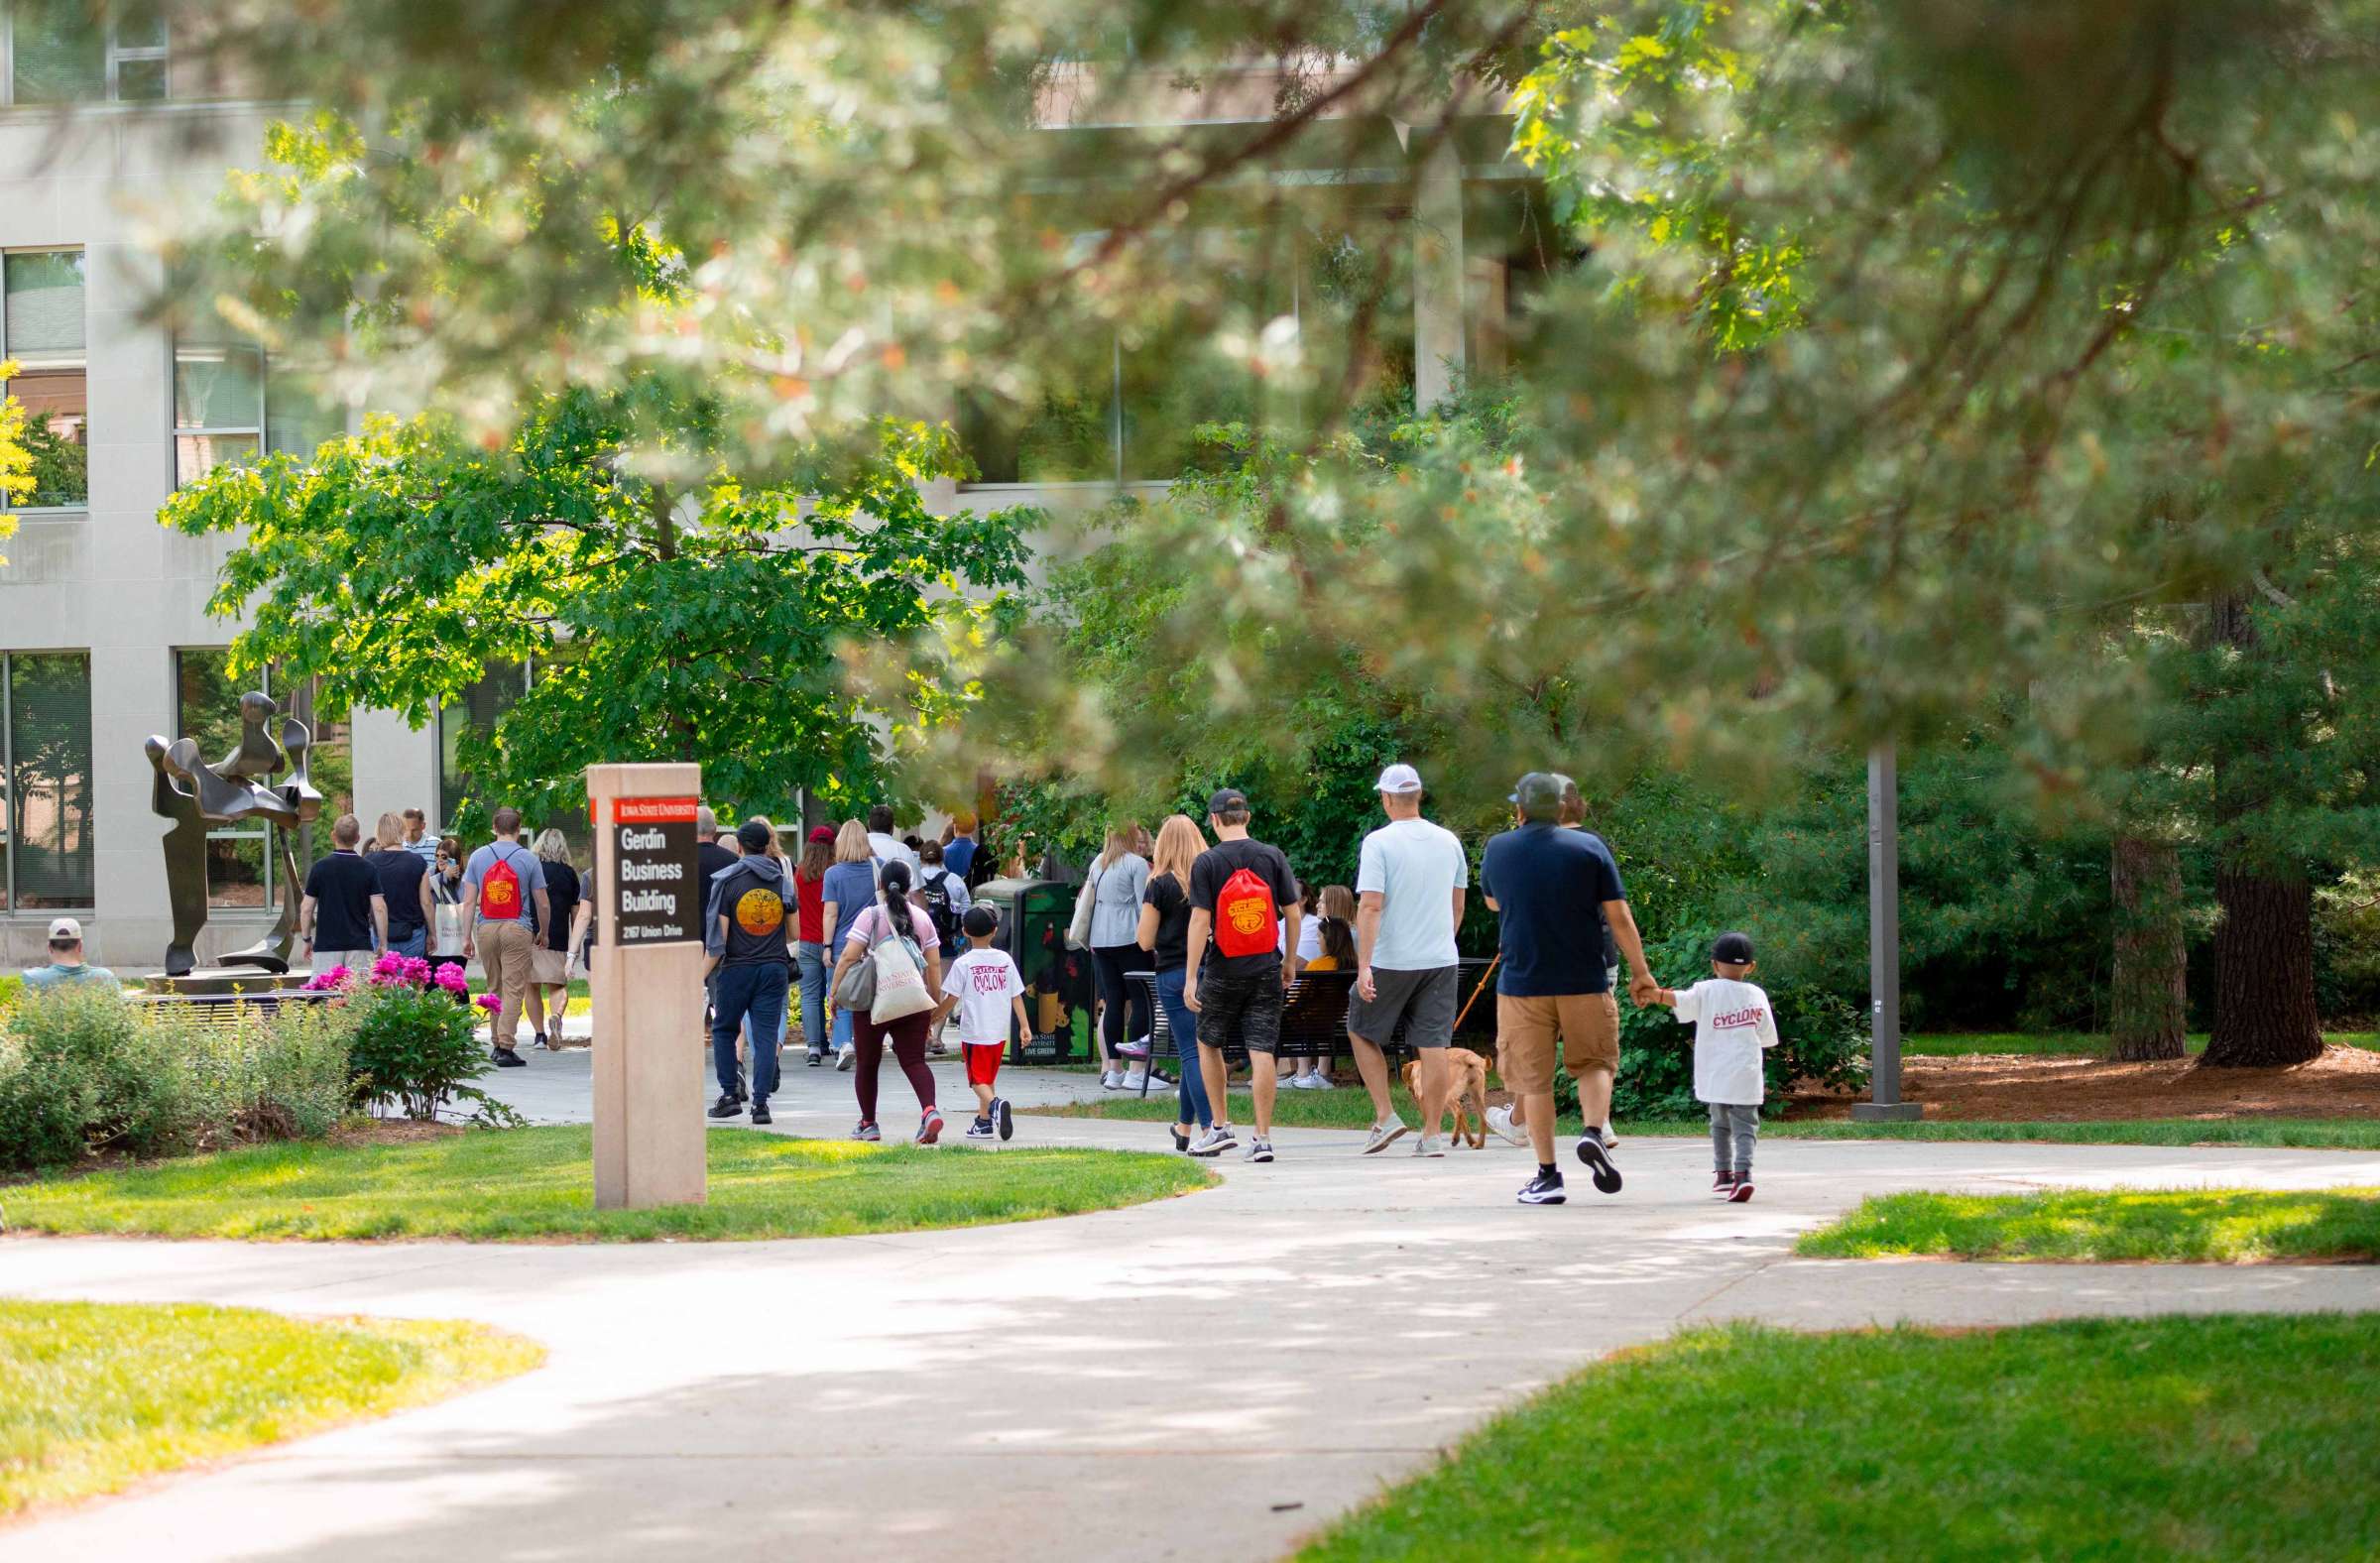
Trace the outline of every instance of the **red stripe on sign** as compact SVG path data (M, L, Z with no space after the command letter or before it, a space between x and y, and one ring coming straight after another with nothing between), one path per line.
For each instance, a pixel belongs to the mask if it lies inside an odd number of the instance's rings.
M698 800L694 798L622 797L614 799L614 818L617 823L662 823L691 822L695 819Z

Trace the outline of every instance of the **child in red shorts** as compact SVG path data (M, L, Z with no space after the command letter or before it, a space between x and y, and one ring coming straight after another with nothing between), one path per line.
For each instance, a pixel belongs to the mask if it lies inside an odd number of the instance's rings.
M1020 1035L1031 1035L1023 1000L1026 985L1010 954L991 945L999 920L989 906L971 906L961 924L971 946L951 963L944 978L942 1001L935 1016L937 1024L956 1008L967 1079L977 1098L980 1112L963 1137L969 1140L1009 1140L1012 1134L1012 1114L1009 1103L995 1094L995 1080L1009 1036L1012 1012Z

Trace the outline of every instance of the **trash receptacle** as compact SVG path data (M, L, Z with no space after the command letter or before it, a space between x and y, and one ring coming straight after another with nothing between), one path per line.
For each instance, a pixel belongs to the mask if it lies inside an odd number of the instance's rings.
M1062 882L1036 879L998 879L984 883L973 895L974 903L991 907L1001 919L993 941L1014 959L1029 991L1025 1008L1036 1023L1036 1034L1029 1037L1011 1036L1010 1061L1061 1062L1072 1052L1073 1017L1086 964L1082 956L1065 948L1064 937L1080 888ZM1044 1001L1054 1001L1059 1022L1048 1026L1041 1022Z

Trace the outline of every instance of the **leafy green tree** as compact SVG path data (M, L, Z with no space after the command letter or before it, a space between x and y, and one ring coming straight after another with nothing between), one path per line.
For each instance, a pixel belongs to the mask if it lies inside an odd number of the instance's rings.
M7 383L18 371L14 360L0 361L0 541L4 541L15 532L17 518L6 513L8 505L33 493L36 484L32 454L26 447L27 413L22 404L7 392ZM6 556L0 553L0 565L6 564Z
M633 470L638 440L661 437L652 408L579 390L547 399L502 449L487 450L442 417L372 421L363 436L327 442L308 462L278 454L255 467L222 467L175 495L160 519L190 534L237 534L212 610L252 618L233 648L237 664L319 678L320 699L394 711L420 725L495 664L535 662L539 676L487 732L466 738L462 765L492 799L540 813L584 802L581 769L598 761L684 760L702 764L707 794L782 814L805 789L837 801L874 794L899 735L949 718L963 692L938 672L937 638L982 633L1022 579L1022 513L938 518L925 510L919 484L964 470L947 430L887 423L875 452L789 466L763 483L702 466L701 423L690 417L664 436L692 478L681 485ZM850 682L847 656L856 645L897 661L898 706L873 706Z

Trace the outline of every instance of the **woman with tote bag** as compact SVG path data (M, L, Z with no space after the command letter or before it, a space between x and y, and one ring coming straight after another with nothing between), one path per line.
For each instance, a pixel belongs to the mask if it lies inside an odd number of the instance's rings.
M879 1073L884 1049L889 1043L922 1110L915 1142L935 1144L944 1125L935 1100L935 1079L924 1058L941 978L938 938L929 914L908 901L912 875L906 861L892 860L883 866L874 902L853 921L834 970L833 990L838 1011L851 1015L856 1055L855 1089L861 1116L852 1138L872 1142L883 1139L877 1120Z
M1110 830L1101 855L1093 863L1075 918L1086 926L1081 943L1090 950L1102 1009L1097 1034L1103 1066L1103 1087L1143 1091L1147 1058L1144 1038L1154 1029L1141 989L1126 974L1144 968L1137 942L1139 912L1149 876L1148 861L1133 849L1140 829L1135 822L1125 822ZM1137 1043L1137 1058L1127 1048Z

